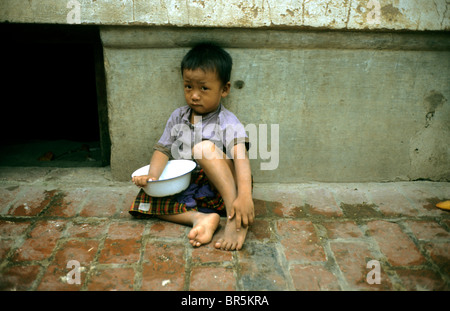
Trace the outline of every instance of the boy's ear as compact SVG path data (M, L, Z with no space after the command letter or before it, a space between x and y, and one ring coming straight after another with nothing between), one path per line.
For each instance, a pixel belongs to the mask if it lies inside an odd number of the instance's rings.
M231 87L231 83L229 82L228 82L223 86L222 93L222 98L225 98L230 92Z

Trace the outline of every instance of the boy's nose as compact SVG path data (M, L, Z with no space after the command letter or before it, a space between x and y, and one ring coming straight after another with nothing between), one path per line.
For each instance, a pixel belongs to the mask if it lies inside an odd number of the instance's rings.
M193 92L191 98L192 100L196 101L200 99L200 95L196 92Z

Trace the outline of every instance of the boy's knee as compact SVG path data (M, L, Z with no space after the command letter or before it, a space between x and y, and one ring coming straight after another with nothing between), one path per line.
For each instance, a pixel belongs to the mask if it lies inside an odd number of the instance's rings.
M198 143L192 148L192 152L194 159L198 160L207 159L209 160L212 159L220 158L217 147L214 143L208 140L204 140L204 141Z

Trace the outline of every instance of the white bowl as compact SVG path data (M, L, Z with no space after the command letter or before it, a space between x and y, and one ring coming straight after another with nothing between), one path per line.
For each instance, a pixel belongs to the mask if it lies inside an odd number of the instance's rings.
M143 189L149 196L156 197L163 197L176 194L183 191L190 185L191 173L196 167L196 162L189 160L169 160L158 181L149 181ZM131 176L138 176L147 175L150 167L149 165L137 169Z

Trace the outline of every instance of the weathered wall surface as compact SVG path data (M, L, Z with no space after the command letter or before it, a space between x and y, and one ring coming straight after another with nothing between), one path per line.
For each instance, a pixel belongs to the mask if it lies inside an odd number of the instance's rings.
M169 114L184 103L179 66L181 58L194 43L204 40L215 41L228 50L234 59L231 94L225 103L247 126L253 136L252 165L255 182L354 181L384 181L417 179L450 180L450 35L450 4L445 0L232 0L187 0L120 0L1 0L0 5L0 21L20 23L93 24L100 25L104 49L111 142L111 167L114 178L127 180L134 169L148 163L153 145L159 138ZM268 148L258 140L268 136Z
M258 140L252 140L257 157L251 161L256 182L347 181L382 181L427 178L437 180L450 179L450 106L448 102L450 94L450 43L448 35L393 34L271 31L255 31L223 29L150 29L145 27L132 29L111 27L102 30L108 79L111 136L113 141L112 166L117 177L126 179L132 169L148 162L152 145L159 139L168 116L176 108L184 104L179 66L181 58L196 41L215 40L225 47L233 57L232 92L225 102L226 107L235 112L245 125L255 124L258 138L267 133L269 148L260 145ZM274 152L271 159L264 159L264 151L278 148L279 163ZM261 163L273 164L275 169L262 170ZM279 125L279 138L272 130L272 125Z
M79 11L79 23L86 24L115 25L143 25L166 26L239 27L253 28L258 27L291 27L296 26L335 29L352 29L429 30L448 30L450 26L450 13L448 1L444 0L226 0L71 0L1 0L0 5L0 21L6 21L28 23L66 23L74 17L70 12Z

